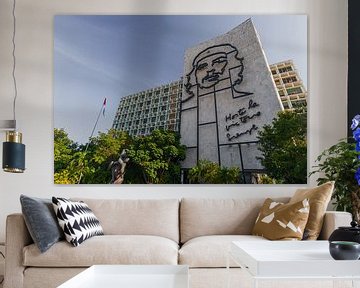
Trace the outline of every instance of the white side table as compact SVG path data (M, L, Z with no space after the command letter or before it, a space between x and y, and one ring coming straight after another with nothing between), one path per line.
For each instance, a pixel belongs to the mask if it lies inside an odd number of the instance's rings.
M182 265L94 265L62 284L57 288L98 288L100 287L109 288L188 288L189 286L188 266Z
M293 282L292 287L308 287L310 284L302 285L301 282L313 283L315 287L352 287L360 288L360 260L347 260L337 261L331 258L328 248L328 241L289 241L239 242L232 242L229 255L241 268L246 270L251 279L250 286L255 287L259 287L260 283L273 282L277 282L276 287L289 287L289 282ZM293 286L297 283L301 284Z

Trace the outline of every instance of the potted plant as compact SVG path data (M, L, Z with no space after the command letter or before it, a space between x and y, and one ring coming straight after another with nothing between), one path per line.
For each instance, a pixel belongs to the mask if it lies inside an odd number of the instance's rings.
M316 180L318 184L322 184L328 181L335 181L334 193L333 193L332 198L334 201L335 209L339 211L347 211L353 214L353 219L359 223L360 217L360 115L356 115L353 119L351 127L353 131L353 137L356 143L349 142L345 139L325 150L318 156L316 160L319 164L313 167L316 169L309 174L320 173L320 177Z

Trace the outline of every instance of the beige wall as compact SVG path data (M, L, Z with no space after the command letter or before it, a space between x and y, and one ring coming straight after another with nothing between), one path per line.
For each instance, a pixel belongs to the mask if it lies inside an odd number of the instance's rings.
M281 196L291 194L298 186L234 186L166 186L109 186L103 185L81 186L54 186L53 181L53 142L52 138L53 118L53 15L58 14L270 14L308 14L309 48L308 66L309 110L309 168L320 151L346 135L346 92L347 54L347 1L343 0L160 0L80 0L18 0L16 13L17 17L17 77L19 94L17 103L18 127L23 133L27 151L27 171L22 176L0 172L0 243L5 237L5 219L7 214L20 211L19 196L22 193L39 197L49 197L53 195L101 198L133 198L214 197L246 197ZM11 105L13 90L11 75L11 35L12 31L11 0L1 0L0 8L0 119L12 119ZM2 143L5 136L2 132L0 138ZM314 178L309 184L314 184Z

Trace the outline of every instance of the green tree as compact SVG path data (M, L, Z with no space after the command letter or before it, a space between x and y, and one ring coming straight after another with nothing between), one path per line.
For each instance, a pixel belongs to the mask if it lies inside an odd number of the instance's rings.
M355 148L355 143L348 143L345 138L336 144L326 149L317 157L316 161L319 165L313 166L314 170L309 174L311 175L319 172L317 181L318 185L323 184L329 181L335 181L334 187L334 191L332 195L336 210L341 211L346 211L351 212L356 220L359 220L359 215L360 211L358 210L360 195L360 188L354 176L357 170L360 166L360 152L357 152Z
M79 169L74 169L74 165L72 164L78 152L78 145L69 138L67 133L63 129L59 129L55 128L54 131L54 184L72 184L76 183L77 171Z
M92 138L89 143L80 146L70 139L64 129L60 129L54 128L54 183L59 184L78 184L81 175L81 183L94 184L102 184L109 183L111 179L111 174L109 170L109 163L118 159L122 149L125 149L131 140L127 133L111 129L106 133L99 133L98 136Z
M154 130L150 135L144 136L134 137L133 142L127 150L127 154L130 159L129 166L129 170L137 171L141 171L140 175L141 175L144 183L180 183L180 161L185 159L185 146L180 144L180 135L174 131ZM130 172L129 174L125 174L125 183L133 183L139 181L141 177L130 178L130 176L135 174Z
M282 111L278 113L278 117L274 119L270 125L265 125L259 133L259 149L263 155L260 158L262 165L266 168L266 173L278 183L285 184L299 184L307 182L307 117L306 108L302 108L294 111Z
M69 138L67 133L63 129L59 129L55 128L54 131L54 173L59 172L67 167L78 147L76 143L75 143Z
M95 169L91 164L90 166L89 154L83 151L77 151L73 156L67 167L66 171L70 176L68 180L72 182L69 184L79 184L80 175L81 176L91 175L94 173ZM81 180L80 184L86 183L88 183L83 181L85 177L81 177L82 182Z
M241 176L240 169L236 167L232 167L228 168L226 167L222 167L216 163L206 160L200 160L196 166L191 168L188 176L191 183L202 184L235 184L241 182Z
M180 134L170 131L155 130L149 135L145 136L131 137L125 132L111 129L106 133L99 133L98 136L91 138L89 143L84 145L78 145L69 139L65 131L61 129L55 129L55 168L54 181L58 184L77 184L81 176L81 184L105 184L110 182L111 178L111 172L109 169L109 164L118 159L123 149L126 149L127 154L130 159L126 167L125 179L124 183L180 183L180 161L185 158L185 146L180 144Z
M111 174L109 169L109 165L112 161L116 161L119 157L123 149L128 148L131 142L131 139L127 132L111 129L106 133L101 132L95 137L91 138L89 146L86 152L86 155L84 159L84 164L82 165L83 169L82 183L95 184L105 184L110 182L111 178ZM84 146L82 150L85 150ZM91 169L87 168L91 166Z

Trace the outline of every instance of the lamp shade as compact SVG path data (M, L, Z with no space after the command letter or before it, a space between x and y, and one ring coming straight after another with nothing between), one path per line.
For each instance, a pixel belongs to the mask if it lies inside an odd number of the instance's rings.
M25 169L25 145L21 143L22 141L22 133L15 131L8 131L6 134L6 142L3 142L3 169L5 172L18 173L23 173Z

